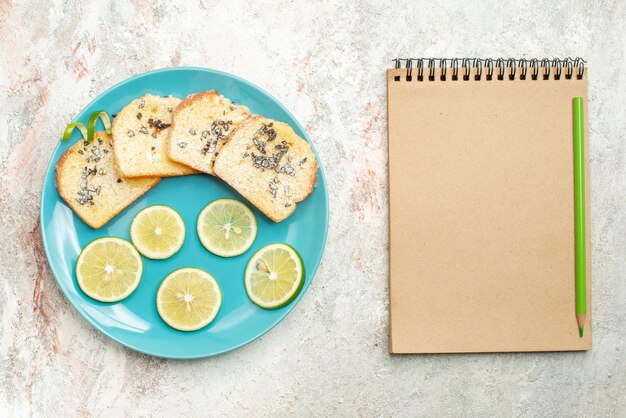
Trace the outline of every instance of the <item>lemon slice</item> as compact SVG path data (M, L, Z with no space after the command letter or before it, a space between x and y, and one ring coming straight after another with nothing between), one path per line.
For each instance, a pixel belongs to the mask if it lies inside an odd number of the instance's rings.
M94 299L103 302L116 302L128 297L137 287L141 279L143 267L141 257L132 244L127 241L113 237L105 237L93 241L84 248L77 259L76 268L76 273L78 285L85 294Z
M285 244L271 244L264 247L254 254L248 263L245 273L245 285L249 298L260 307L268 309L277 309L290 303L299 293L304 283L305 275L305 269L301 257L295 249Z
M244 204L237 200L225 198L216 200L208 204L200 213L197 223L197 231L201 242L206 249L216 255L223 257L231 257L240 255L249 249L256 237L257 231L257 223L253 212Z
M169 274L161 284L157 293L156 303L158 312L161 318L171 327L182 331L194 331L202 328L212 322L220 309L222 298L218 283L208 272L195 268L181 268Z
M130 234L132 242L142 255L148 258L155 259L164 259L170 257L180 250L183 244L185 237L185 226L182 217L173 209L169 207L160 205L154 205L146 208L139 212L133 220L130 229Z

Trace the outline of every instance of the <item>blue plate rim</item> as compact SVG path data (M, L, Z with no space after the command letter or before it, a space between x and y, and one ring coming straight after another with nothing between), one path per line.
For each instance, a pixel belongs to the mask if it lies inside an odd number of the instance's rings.
M62 144L60 139L49 157L42 185L39 212L40 234L48 265L57 284L70 304L89 324L112 340L133 351L154 357L178 360L188 360L212 357L236 350L260 338L277 326L295 307L304 296L312 282L324 256L327 241L330 215L329 207L330 203L328 193L328 188L324 187L325 197L325 214L327 221L323 236L321 251L311 270L306 273L312 278L303 287L296 299L286 307L276 322L260 333L238 344L226 349L204 354L180 355L164 355L154 350L142 349L126 343L113 335L106 329L96 324L80 305L75 304L69 295L65 285L56 277L60 274L50 261L51 256L48 244L44 232L44 216L43 205L46 194L46 187L50 174L54 172L53 158ZM71 122L75 122L85 117L85 110L106 94L137 78L163 72L178 71L197 71L211 73L230 78L247 85L259 91L271 99L294 120L298 128L305 133L305 138L310 145L319 163L318 174L326 185L326 178L321 159L316 150L306 131L295 116L278 100L264 89L249 81L233 74L218 70L195 66L176 66L174 67L167 67L136 74L117 83L100 93L86 105Z

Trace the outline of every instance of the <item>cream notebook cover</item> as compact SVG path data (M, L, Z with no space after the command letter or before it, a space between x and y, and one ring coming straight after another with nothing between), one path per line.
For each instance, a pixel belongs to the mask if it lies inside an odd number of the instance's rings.
M587 320L583 339L579 337L575 313L574 195L572 99L577 95L587 99L587 69L582 60L460 60L402 59L388 73L388 103L390 223L390 335L391 353L432 353L591 350L591 249L589 197L588 124L585 120L587 284Z

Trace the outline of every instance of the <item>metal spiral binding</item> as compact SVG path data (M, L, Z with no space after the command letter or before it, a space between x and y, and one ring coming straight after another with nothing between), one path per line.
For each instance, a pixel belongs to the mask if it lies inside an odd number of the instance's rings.
M396 69L406 68L405 78L398 75L394 76L394 81L413 81L413 67L417 70L416 81L436 81L436 68L440 69L439 81L445 81L449 78L454 81L460 80L469 81L473 68L475 73L473 79L477 81L484 79L488 81L509 79L510 80L536 80L540 79L547 80L552 79L559 80L563 77L568 80L573 78L582 79L584 74L586 61L580 57L573 59L568 57L563 59L556 58L551 60L547 59L539 60L535 58L529 60L524 58L519 59L507 58L488 59L474 58L398 58L394 60ZM459 66L463 72L459 78ZM427 77L423 76L427 68ZM447 74L449 69L451 74Z

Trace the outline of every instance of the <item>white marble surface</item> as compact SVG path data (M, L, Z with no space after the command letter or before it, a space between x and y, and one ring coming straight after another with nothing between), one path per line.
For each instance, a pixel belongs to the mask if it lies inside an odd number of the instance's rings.
M237 1L36 1L0 0L0 237L0 416L415 416L626 416L626 167L626 111L626 8L623 1L403 1L393 2ZM173 65L198 65L231 72L262 86L291 109L312 137L326 170L331 201L330 233L323 263L308 293L288 318L263 338L230 354L198 361L168 361L137 354L107 339L80 317L62 296L44 258L39 233L38 204L45 165L65 123L98 93L135 73ZM390 357L387 347L387 239L385 70L395 56L565 57L584 56L590 64L590 138L593 234L594 312L594 350L587 353L505 354Z

